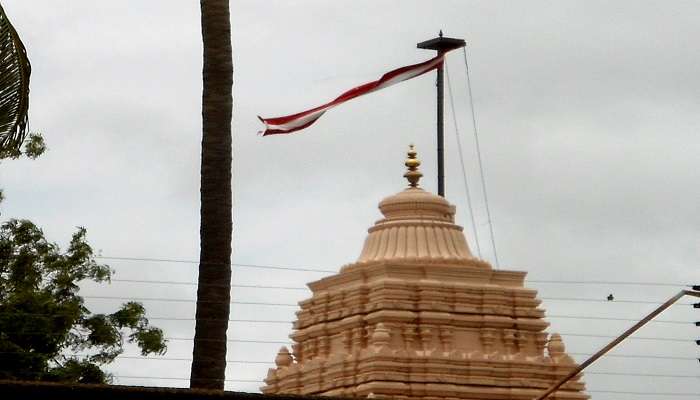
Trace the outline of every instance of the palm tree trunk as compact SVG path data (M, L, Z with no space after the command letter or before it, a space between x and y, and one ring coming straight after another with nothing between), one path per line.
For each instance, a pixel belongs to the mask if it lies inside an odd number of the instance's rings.
M200 0L203 44L203 85L202 108L203 130L201 162L201 190L200 260L199 269L195 333L191 371L190 388L224 389L226 362L226 334L229 316L231 273L232 205L231 177L232 151L231 125L232 113L232 55L229 10L229 0Z

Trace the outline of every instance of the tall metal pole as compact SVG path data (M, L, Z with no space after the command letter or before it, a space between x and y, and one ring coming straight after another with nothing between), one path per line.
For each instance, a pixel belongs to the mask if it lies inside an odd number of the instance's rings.
M445 197L444 169L444 75L444 71L443 64L440 64L437 69L437 139L437 177L438 195L444 197ZM444 51L438 51L438 55L444 54Z
M444 169L444 79L443 75L444 71L442 63L437 68L437 167L437 177L438 195L445 197ZM436 50L439 57L449 51L466 46L465 40L444 37L441 30L437 38L426 41L417 44L417 48L425 49Z

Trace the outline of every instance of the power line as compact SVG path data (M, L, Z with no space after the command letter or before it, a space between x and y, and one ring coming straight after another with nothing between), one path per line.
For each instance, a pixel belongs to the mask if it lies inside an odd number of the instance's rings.
M191 361L194 360L190 357L153 357L147 356L125 355L119 355L114 359L127 359L131 360L152 361ZM243 360L228 360L228 358L225 362L235 364L275 364L274 361ZM93 354L72 354L68 356L77 357L89 357ZM0 352L0 354L26 354L23 352Z
M552 297L539 297L543 300L556 301L567 301L590 302L596 302L612 304L618 303L629 304L644 304L659 305L664 303L662 302L653 301L637 300L619 300L617 299L613 300L590 298L574 298ZM674 305L692 305L692 303L677 303Z
M309 272L328 273L337 273L339 270L329 270L299 267L296 266L292 267L288 267L252 264L230 263L203 262L201 264L216 265L230 265L234 267L254 268L258 268L282 270L288 270ZM172 263L195 264L200 264L199 261L163 258L148 258L126 257L96 256L94 258L109 260L132 261L166 262Z
M447 67L447 63L444 63L444 67L447 79L448 90L454 125L458 151L459 159L461 166L462 175L466 198L467 200L468 209L474 234L475 243L478 257L482 259L478 235L478 233L473 210L469 186L467 176L463 154L461 141L455 108L454 101L450 79L449 71Z
M644 286L679 287L689 287L690 285L683 283L659 282L619 281L610 281L596 280L592 281L574 280L551 280L529 279L526 282L533 283L579 285L621 285ZM256 264L245 264L231 263L232 266L251 268L282 270L309 272L337 273L337 270L291 266L283 266ZM126 261L161 262L194 264L199 264L199 261L165 258L160 258L96 256L99 259ZM146 282L173 283L173 284L196 285L194 282L158 281L123 280L113 279L113 281ZM279 288L290 289L293 287L279 287ZM209 264L224 265L220 263L211 263ZM296 287L293 289L302 289Z
M696 393L691 393L669 392L643 392L623 391L601 390L587 390L587 392L594 393L622 394L636 395L645 396L649 395L664 396L690 396L694 397L699 395Z
M198 301L194 299L162 298L110 296L84 295L83 298L90 299L127 300L136 301L151 301L195 303ZM608 303L612 304L616 303L635 304L650 304L654 305L663 303L653 301L635 300L621 300L609 301L605 299L585 298L570 298L548 297L540 297L541 300L558 301L598 302L603 303ZM280 306L298 306L298 303L280 303L258 302L236 301L231 301L230 304L249 305ZM692 305L692 303L680 303L677 305Z
M678 360L690 360L694 361L699 358L689 357L670 356L648 355L624 354L606 354L605 357L614 358L624 358L647 359L655 359ZM571 355L584 356L590 356L594 353L586 353L568 352L567 354Z
M583 315L545 315L544 319L549 318L574 319L595 320L624 321L637 322L638 320L630 318L612 317L587 316ZM292 323L295 321L289 320L268 320L246 319L229 319L230 322L273 323ZM5 312L0 314L11 315L21 314L27 316L31 315L49 318L64 318L66 315L59 315L35 313L21 313ZM232 304L251 304L271 306L295 306L294 304L278 303L250 302L232 302ZM695 322L676 320L653 320L649 323L685 324L693 325ZM194 320L194 318L188 317L147 317L152 320ZM194 300L160 299L154 298L146 298L141 300L170 301L181 301L194 302ZM106 297L110 299L128 299L130 298L112 297Z
M133 297L111 296L98 296L86 295L82 298L91 299L120 300L143 301L173 302L197 303L197 300L193 299L164 298L146 297ZM299 306L295 303L281 303L259 302L235 301L230 301L230 304L239 305L252 305L275 306ZM199 301L203 303L220 303L215 301Z
M694 342L694 339L671 338L665 337L646 337L630 336L627 340L646 340L657 341L676 342L680 342L684 343L689 342ZM571 333L559 332L559 334L564 336L579 337L602 338L613 339L619 336L607 335L591 334Z
M190 381L190 377L167 377L145 376L118 375L112 375L113 377L121 379L140 379L163 380L171 380ZM257 380L235 379L224 379L225 382L250 383L262 383L262 380Z
M668 360L685 361L695 361L699 358L662 355L621 354L607 354L606 357L617 358L642 359ZM191 358L148 357L131 356L125 355L117 356L121 358L152 360L169 360L180 361L191 360ZM232 342L236 343L240 342L249 343L272 344L290 344L290 341L271 341L249 340L228 339L227 342ZM227 362L236 363L258 363L263 364L268 362L266 361L227 360ZM192 338L165 337L169 340L192 341L194 339ZM587 353L567 352L568 355L583 356L589 356L593 353ZM22 352L0 352L0 354L25 354ZM87 356L85 355L75 355L78 356ZM620 375L624 373L616 373Z
M628 373L622 372L600 371L586 371L583 375L596 375L619 376L623 376L646 377L653 377L676 378L689 378L700 379L700 375L690 375L668 374L646 373Z
M123 279L111 279L111 282L136 283L155 284L185 285L188 286L197 286L198 282L176 281L151 280ZM253 285L235 284L231 284L230 287L235 288L243 288L266 289L298 290L304 290L309 291L308 287L296 286L285 286ZM230 285L220 284L208 285L207 286L226 287Z
M700 378L700 375L665 374L651 373L636 373L626 372L604 371L586 371L584 375L599 375L622 376L647 377L683 378ZM119 355L118 359L127 359L155 361L192 361L192 358L160 357L151 357L137 356ZM238 364L253 364L274 365L275 361L249 360L226 360L227 363ZM90 356L88 355L76 355L79 356Z
M545 315L545 319L549 318L572 319L594 320L615 321L622 321L637 322L637 320L632 318L591 316L579 315ZM196 300L177 299L145 298L133 298L102 296L95 296L95 298L125 300L147 300L171 302L188 302L192 303ZM295 321L289 320L268 320L246 319L228 319L231 322L268 323L292 323ZM60 315L37 313L25 313L3 312L0 315L15 315L20 314L24 316L35 316L49 318L65 318L65 315ZM296 306L296 304L286 303L248 302L231 302L231 304L248 304L270 306ZM683 324L694 325L695 322L678 320L653 320L649 323ZM182 320L191 321L195 318L187 317L161 317L148 317L148 319L155 320Z
M601 375L624 376L648 377L671 378L700 378L700 375L665 374L649 373L620 372L610 371L597 371L586 371L584 375ZM192 361L192 357L149 357L139 356L119 355L117 358L133 360L164 361ZM274 365L275 361L251 360L226 360L227 363L234 364L255 364ZM90 356L89 354L77 354L78 357L85 357ZM20 352L0 352L0 354L16 353Z
M637 373L627 372L605 371L597 371L587 371L583 374L590 375L628 376L641 377L654 377L677 378L692 378L699 379L700 375L667 374L651 373ZM126 359L147 360L170 361L192 361L192 358L153 357L133 356L124 356L120 355L118 358ZM240 364L257 364L274 365L275 361L249 360L226 360L227 363Z
M643 395L672 396L697 396L697 393L671 392L644 392L601 390L587 390L587 392L592 393L624 394L635 395ZM114 375L111 376L121 379L139 379L162 380L172 380L189 381L191 378L181 377L168 377L146 376L115 375ZM265 383L262 379L258 380L250 379L226 379L225 382L252 383Z
M630 336L628 340L642 340L687 343L692 343L696 340L690 339L667 337L650 337ZM255 340L231 339L230 342L254 343L275 344L287 344L291 342L290 340L283 341L281 340ZM618 336L580 333L560 332L562 336L578 337L601 338L615 338ZM252 320L230 319L229 322L269 323L283 323L281 324L291 323L291 321L267 320ZM4 333L13 334L44 336L60 336L63 334L57 333L48 333L37 331L31 332L9 332L5 331ZM184 321L195 321L195 318L157 317L152 317L148 320ZM165 337L169 340L184 341L194 340L192 338L174 337ZM29 315L36 315L44 317L58 317L56 316L49 316L42 314L23 314L24 316Z
M547 318L575 319L597 320L620 321L638 322L638 320L629 318L609 317L584 316L568 315L548 315L544 317ZM693 324L695 323L687 321L671 320L652 320L648 323L656 323L679 324Z
M241 339L227 339L227 342L240 343L244 343L267 344L290 344L291 340L282 341L268 340L263 340ZM193 341L193 338L173 337L166 337L167 340L180 341Z
M605 354L607 355L604 357L630 359L646 359L665 360L688 361L695 361L699 359L696 357L687 357L667 355L656 355L634 354ZM273 344L280 344L287 345L291 344L291 341L256 340L240 339L227 339L226 342L237 343ZM193 341L193 338L185 337L166 337L164 338L170 341ZM593 353L566 352L569 356L591 356ZM231 360L231 362L239 362L243 363L246 361L240 360ZM127 356L130 358L140 358L133 356ZM168 358L166 357L153 358L153 359ZM1 352L4 353L16 353L14 352ZM143 358L147 360L152 358ZM122 358L126 356L118 356ZM258 363L258 360L253 362Z
M650 286L660 286L677 287L690 286L679 284L669 284L650 282L622 282L600 281L550 281L528 280L529 283L536 283L573 284L577 284L581 285L592 284L598 285L602 284L609 285L627 285ZM111 279L111 282L154 284L169 284L174 285L197 286L197 282L187 281L148 280L130 279L120 279ZM283 286L232 284L232 288L272 289L295 290L302 290L309 291L310 289L304 286ZM663 304L660 302L641 301L627 300L618 300L610 301L606 299L580 299L568 298L540 297L540 299L549 300L568 300L597 301L611 303L624 303L633 302L643 304ZM216 284L217 287L223 287L228 286L223 284ZM690 303L677 303L680 304L692 304Z
M616 281L590 281L546 280L532 280L528 279L527 282L532 283L558 284L591 285L621 285L644 286L651 286L674 287L674 288L681 287L688 287L691 285L679 283L644 282Z

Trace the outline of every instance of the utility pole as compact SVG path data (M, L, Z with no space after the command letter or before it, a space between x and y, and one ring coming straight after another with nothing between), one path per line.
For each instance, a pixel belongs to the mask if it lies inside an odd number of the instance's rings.
M691 290L695 291L700 292L700 285L693 285ZM698 309L700 309L700 302L698 302L693 304L693 308ZM698 320L694 323L696 327L700 327L700 317L698 317ZM695 341L698 346L700 346L700 337L698 337ZM698 361L700 361L700 358L698 358Z
M444 172L444 134L443 111L444 86L443 69L442 62L437 68L437 166L438 195L445 197ZM462 39L444 37L441 30L438 37L417 44L417 48L423 49L436 50L439 57L449 51L466 46L466 42Z

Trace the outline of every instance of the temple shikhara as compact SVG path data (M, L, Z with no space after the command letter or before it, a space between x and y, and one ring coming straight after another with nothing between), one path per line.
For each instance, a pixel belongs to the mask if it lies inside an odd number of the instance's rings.
M285 346L280 350L262 388L265 394L293 394L361 397L390 397L398 399L533 399L576 367L558 334L547 334L543 308L535 290L524 288L525 272L493 269L489 263L472 255L461 227L455 224L455 207L445 199L421 189L418 184L421 175L415 151L411 148L406 159L408 188L381 201L378 206L384 216L371 227L358 260L342 267L339 273L308 284L312 297L301 302L291 337L293 343L291 353ZM553 394L550 399L589 399L579 375Z

